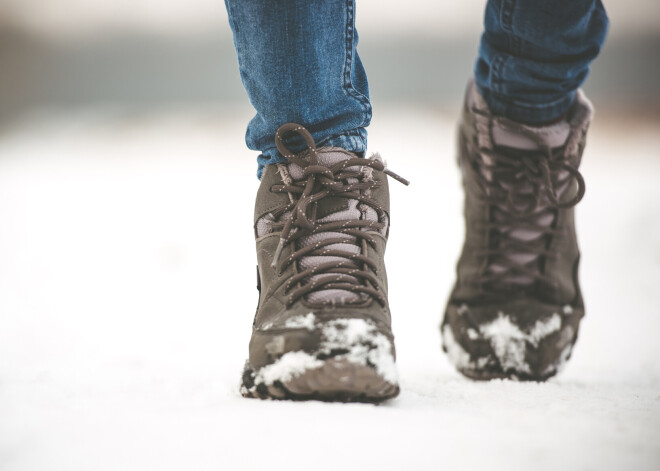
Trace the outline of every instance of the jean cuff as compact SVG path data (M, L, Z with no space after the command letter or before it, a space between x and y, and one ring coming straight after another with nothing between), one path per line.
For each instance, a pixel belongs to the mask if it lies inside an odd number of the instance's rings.
M483 89L478 86L479 91L488 105L492 114L505 117L513 121L532 125L552 122L567 112L571 107L575 99L576 93L573 92L557 100L547 103L527 103L508 99L487 89Z
M359 157L363 157L367 149L367 133L365 128L360 129L335 136L331 136L316 143L316 148L327 147L338 147L357 154ZM258 165L257 176L260 179L263 172L264 166L287 162L286 158L278 151L276 147L272 147L264 150L257 158ZM285 143L292 152L300 152L307 147L301 144L291 146L289 143Z

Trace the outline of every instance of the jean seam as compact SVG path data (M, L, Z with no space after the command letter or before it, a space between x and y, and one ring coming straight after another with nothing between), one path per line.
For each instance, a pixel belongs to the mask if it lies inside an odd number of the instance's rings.
M232 13L230 4L229 0L225 0L226 9L228 14L228 18L233 34L234 44L236 52L237 59L239 67L239 73L244 84L246 80L246 75L244 69L241 65L244 61L241 60L242 56L243 56L241 48L239 46L239 41L236 40L236 36L238 35L238 26L236 22Z
M232 30L233 34L233 39L238 65L239 73L240 77L245 89L247 90L247 76L244 66L243 67L244 61L242 60L243 54L242 50L239 46L239 42L237 39L239 32L238 25L235 20L234 16L232 12L229 0L225 0L225 4L227 12L228 17L228 21ZM249 147L248 142L248 134L246 129L245 137L244 137L246 145Z
M503 30L509 33L513 32L512 24L513 22L513 12L515 8L515 0L503 0L502 4L502 8L500 14L501 25Z
M344 91L347 95L356 99L362 107L365 116L362 123L357 127L364 127L370 121L372 113L369 100L366 96L353 87L351 74L353 58L353 53L355 49L354 44L354 0L346 0L346 8L346 59L344 65Z
M502 76L503 78L502 70L505 61L504 57L498 54L493 59L491 69L492 73L491 84L492 89L498 93L502 93Z

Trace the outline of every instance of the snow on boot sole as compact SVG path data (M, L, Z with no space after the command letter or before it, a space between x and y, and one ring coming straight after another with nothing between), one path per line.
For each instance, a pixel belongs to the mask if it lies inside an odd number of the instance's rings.
M511 379L523 381L544 381L559 373L569 360L578 336L579 322L583 315L583 310L573 310L567 305L563 311L553 312L547 309L536 321L525 326L518 325L513 321L521 316L505 314L507 310L503 307L496 307L497 315L491 321L481 324L473 322L469 306L463 305L455 309L451 305L445 314L445 321L441 328L443 349L456 369L466 377L476 380ZM511 313L524 307L513 303L508 306ZM544 311L537 306L539 313Z
M388 330L370 320L355 318L351 319L343 318L319 321L312 313L300 318L293 318L289 325L307 325L303 327L283 330L257 330L253 332L252 345L255 350L261 352L273 352L266 357L254 356L258 362L261 358L262 366L255 368L248 360L243 374L241 392L246 397L285 399L314 399L350 402L377 402L394 397L399 393L397 372L395 366L393 340ZM294 344L296 348L288 348Z
M257 382L260 375L259 369L256 373L247 363L244 371L241 392L244 397L266 399L313 400L340 402L370 402L377 403L397 396L399 392L399 385L391 383L384 378L371 366L352 363L344 359L331 358L321 361L320 365L306 370L301 373L282 380L276 380L269 384L263 381Z

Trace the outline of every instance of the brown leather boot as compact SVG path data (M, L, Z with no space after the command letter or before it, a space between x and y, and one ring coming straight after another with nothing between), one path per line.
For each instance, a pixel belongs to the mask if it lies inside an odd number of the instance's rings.
M586 186L578 169L593 108L580 91L565 120L547 127L532 127L494 116L473 84L469 85L459 136L459 160L465 192L466 239L457 268L457 280L449 300L441 327L444 348L452 362L460 372L473 379L510 378L542 381L556 374L569 357L577 338L579 323L585 312L577 276L579 255L575 231L573 206L582 198Z
M309 132L299 125L287 124L279 128L276 138L278 149L289 162L265 167L256 201L255 224L260 296L241 391L246 397L377 402L396 396L399 392L387 294L387 282L383 258L389 229L389 199L387 175L392 175L378 158L362 158L340 148L317 149ZM297 133L305 139L308 149L295 155L284 146L282 136L288 132Z

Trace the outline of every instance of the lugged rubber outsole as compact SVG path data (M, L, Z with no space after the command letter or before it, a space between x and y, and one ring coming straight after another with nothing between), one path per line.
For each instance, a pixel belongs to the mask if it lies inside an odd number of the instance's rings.
M301 373L286 379L275 381L271 384L255 381L258 375L248 363L244 369L241 389L241 393L244 397L251 398L288 400L315 400L335 402L355 402L378 403L396 397L399 393L399 386L388 381L384 378L371 366L349 362L345 359L327 358L320 366L308 369Z

